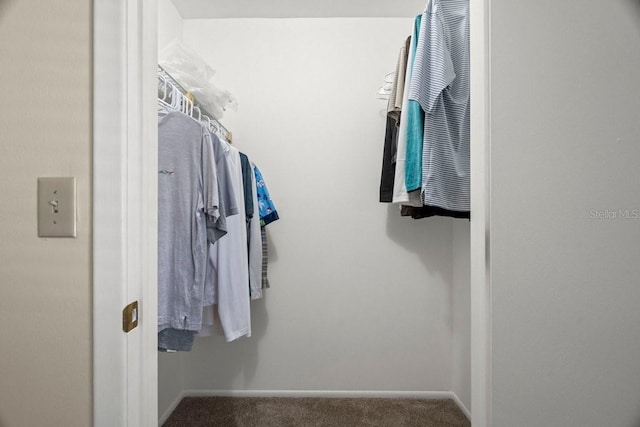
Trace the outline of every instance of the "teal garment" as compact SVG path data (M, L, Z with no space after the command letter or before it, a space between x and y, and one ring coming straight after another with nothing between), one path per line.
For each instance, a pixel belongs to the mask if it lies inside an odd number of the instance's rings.
M422 168L423 148L424 128L425 114L419 102L413 100L409 100L406 114L407 120L407 133L406 150L405 173L405 184L407 192L415 191L422 187ZM415 19L414 31L412 38L412 55L409 59L409 66L411 71L408 77L411 79L412 72L415 59L415 54L422 21L422 15L418 15ZM409 88L409 82L405 87Z

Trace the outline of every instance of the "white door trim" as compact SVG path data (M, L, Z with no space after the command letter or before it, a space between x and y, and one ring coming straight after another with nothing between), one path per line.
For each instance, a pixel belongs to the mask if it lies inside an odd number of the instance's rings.
M492 427L492 382L491 295L491 259L490 252L491 226L490 217L491 186L490 147L491 139L490 40L491 16L490 12L491 0L470 1L471 25L471 208L472 215L471 226L471 401L472 426L477 427Z
M157 358L156 354L157 272L157 137L155 84L157 21L155 0L132 0L128 1L94 0L93 175L93 344L94 426L157 426ZM139 300L139 327L127 334L123 333L121 313L125 305L134 300Z

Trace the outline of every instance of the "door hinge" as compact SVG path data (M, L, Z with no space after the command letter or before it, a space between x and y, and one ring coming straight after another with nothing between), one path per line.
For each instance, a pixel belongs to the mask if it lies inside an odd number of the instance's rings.
M137 327L138 323L138 314L139 316L138 307L138 301L134 301L123 309L123 331L127 333Z

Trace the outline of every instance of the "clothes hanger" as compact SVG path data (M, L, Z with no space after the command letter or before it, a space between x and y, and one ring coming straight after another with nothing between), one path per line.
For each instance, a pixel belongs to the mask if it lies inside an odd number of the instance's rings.
M193 106L192 111L192 118L200 122L202 121L202 114L200 108L196 106ZM198 115L197 120L195 116L195 115L196 111Z
M159 67L159 73L157 74L158 82L158 104L165 110L178 111L189 116L194 120L204 124L209 130L224 139L226 143L231 143L232 134L216 120L204 113L201 107L195 105L195 98L191 92L184 93L181 89L174 84L171 76L166 74L166 72Z
M395 77L395 72L392 72L385 74L384 81L386 83L393 83L393 81Z

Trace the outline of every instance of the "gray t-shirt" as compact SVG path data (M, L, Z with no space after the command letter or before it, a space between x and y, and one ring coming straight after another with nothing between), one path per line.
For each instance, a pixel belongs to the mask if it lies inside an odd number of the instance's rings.
M178 111L159 114L158 135L158 160L159 164L158 187L158 331L168 328L197 331L201 328L203 292L207 261L207 218L216 221L219 216L219 194L212 146L211 135L198 123Z
M216 220L211 220L207 222L209 243L214 243L221 238L227 233L226 218L238 214L238 207L234 196L235 192L230 177L230 173L225 154L227 147L226 143L221 141L215 134L210 134L213 150L218 184L220 217Z

